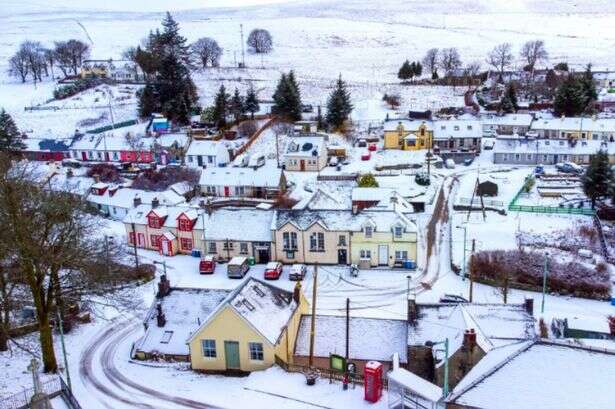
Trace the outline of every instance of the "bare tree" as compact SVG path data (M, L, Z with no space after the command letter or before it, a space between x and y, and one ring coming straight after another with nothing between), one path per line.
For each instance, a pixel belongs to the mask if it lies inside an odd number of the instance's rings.
M462 65L461 59L457 48L446 48L441 50L440 54L439 63L439 67L443 69L446 75L447 76L451 76L455 70L459 69Z
M73 39L61 42L56 42L55 45L56 59L60 68L66 76L69 69L75 75L76 75L84 60L88 58L90 52L89 47L86 43Z
M9 74L13 76L17 77L21 79L22 83L25 83L29 72L29 68L28 59L26 55L19 49L9 60Z
M29 71L32 76L33 82L42 81L42 73L46 68L46 61L44 53L44 49L40 42L28 41L24 41L20 46L20 52L24 55L27 60Z
M506 68L510 67L513 61L513 56L511 50L511 43L503 43L494 47L489 53L486 60L487 63L495 68L499 73L499 79L503 81L504 72Z
M206 68L209 66L214 67L218 67L221 55L223 50L214 39L206 37L199 39L191 45L191 50L196 60L201 62L202 68Z
M273 48L272 36L267 30L263 29L253 29L250 33L247 40L247 44L254 53L269 53Z
M53 71L53 67L56 61L55 51L51 49L44 49L43 52L46 63L46 64L49 68L51 72L52 79L55 78L54 72Z
M127 132L125 135L125 139L130 148L135 152L139 153L143 151L145 147L145 145L141 137L138 135Z
M465 66L463 70L465 80L467 81L468 88L471 88L472 85L476 76L480 73L480 63L476 61L474 61Z
M548 54L546 50L545 45L543 40L535 40L533 41L529 41L524 44L520 52L520 56L527 63L527 67L528 71L533 72L537 63L548 61Z
M436 48L432 48L427 51L425 56L422 61L423 66L431 73L431 78L435 80L439 77L437 72L438 66L438 62L439 50Z

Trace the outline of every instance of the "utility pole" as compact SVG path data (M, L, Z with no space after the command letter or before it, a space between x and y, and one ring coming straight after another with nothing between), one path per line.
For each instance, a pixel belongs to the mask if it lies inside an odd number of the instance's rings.
M466 248L467 240L467 223L463 225L464 232L463 247L463 256L462 277L462 281L464 281L466 277L466 264L467 264L466 260L467 246Z
M245 68L245 58L244 43L243 28L243 24L240 24L241 43L242 61L242 68Z
M444 366L444 374L443 393L443 397L444 397L448 396L449 390L449 341L447 337L444 342L445 359Z
M104 236L105 256L105 260L107 277L109 277L110 270L109 263L109 244L108 242L109 238L110 237L105 234Z
M66 372L67 386L72 393L72 388L70 375L68 363L65 343L63 327L63 322L61 314L59 309L56 305L56 314L58 322L58 326L60 335L62 351L63 355L64 364Z
M315 320L317 289L318 264L315 264L314 267L313 281L312 302L311 322L310 333L309 358L309 368L313 367L314 344L315 330Z
M137 233L135 229L135 224L133 220L131 224L132 228L132 231L134 236L133 239L133 244L135 260L135 269L138 270L139 268L139 263L137 249Z
M345 355L346 367L344 368L344 372L343 389L346 390L348 389L349 377L348 367L349 359L349 329L350 321L349 317L350 309L350 301L348 297L346 300L346 334Z
M541 314L544 315L545 305L546 286L547 282L548 268L548 252L546 252L545 255L543 273L543 280L542 295L541 310Z
M474 280L473 271L471 267L469 277L470 281L469 296L469 303L473 302L473 288ZM473 259L475 251L476 239L472 239L472 243L471 264Z

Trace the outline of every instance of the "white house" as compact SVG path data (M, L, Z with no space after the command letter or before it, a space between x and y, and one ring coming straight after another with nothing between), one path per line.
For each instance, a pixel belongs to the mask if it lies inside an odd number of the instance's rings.
M221 168L213 167L209 167L202 170L200 181L201 192L205 195L211 196L230 197L244 197L271 198L284 191L286 187L286 181L282 169L278 168L275 161L266 161L264 165L256 168L246 167L225 167Z
M227 148L224 142L219 141L199 140L193 140L190 145L186 153L186 165L190 167L195 167L204 168L214 166L226 166L230 161L230 156Z

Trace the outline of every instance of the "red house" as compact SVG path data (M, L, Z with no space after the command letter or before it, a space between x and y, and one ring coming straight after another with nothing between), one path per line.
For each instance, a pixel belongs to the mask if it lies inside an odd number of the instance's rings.
M153 161L153 157L152 152L148 151L120 151L120 161L125 162L129 162L148 163Z

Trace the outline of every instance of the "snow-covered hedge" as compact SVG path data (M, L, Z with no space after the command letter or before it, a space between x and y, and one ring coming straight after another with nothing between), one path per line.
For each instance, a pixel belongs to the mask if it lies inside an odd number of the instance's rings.
M544 260L544 255L540 253L520 250L494 250L475 253L471 265L472 273L476 280L496 285L503 282L507 276L510 286L532 290L541 291L542 287ZM592 268L576 262L560 262L549 257L548 264L548 275L547 286L549 292L580 297L600 299L609 299L610 286L608 269L602 263Z

